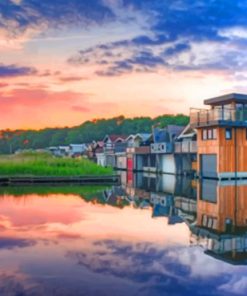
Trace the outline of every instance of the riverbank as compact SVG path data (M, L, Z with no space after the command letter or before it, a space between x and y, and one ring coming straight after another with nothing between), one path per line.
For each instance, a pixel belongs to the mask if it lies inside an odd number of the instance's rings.
M0 156L0 176L3 180L3 178L24 180L28 178L33 179L34 181L40 178L45 181L45 180L50 181L48 180L56 179L60 181L67 179L74 179L79 181L79 177L91 178L92 177L101 177L111 176L115 174L112 168L107 168L101 167L94 163L88 160L83 158L79 159L65 158L58 158L54 157L48 153L29 152L16 155L8 155Z

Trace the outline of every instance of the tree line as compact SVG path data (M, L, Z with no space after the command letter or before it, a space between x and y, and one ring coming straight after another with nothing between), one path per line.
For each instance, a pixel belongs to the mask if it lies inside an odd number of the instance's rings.
M12 153L20 149L35 149L44 148L52 146L67 145L73 143L89 143L94 140L98 141L103 139L106 134L110 134L127 135L139 133L150 133L153 125L159 125L161 128L171 124L183 126L187 125L189 121L189 117L182 114L178 114L176 115L164 115L153 118L147 117L125 118L124 116L120 116L109 119L99 119L85 122L79 126L60 128L47 128L40 130L2 130L0 133L0 153L5 154Z

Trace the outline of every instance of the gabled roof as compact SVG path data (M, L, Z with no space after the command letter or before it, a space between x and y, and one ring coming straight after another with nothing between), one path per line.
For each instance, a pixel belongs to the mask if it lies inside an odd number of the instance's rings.
M119 140L125 141L124 140L128 137L125 135L120 135L112 134L110 135L106 135L103 140L104 143L107 139L108 138L112 141L110 142L115 142Z
M167 128L167 130L170 135L177 136L184 130L185 126L171 125L167 125L166 130Z
M187 138L191 138L197 134L197 133L196 129L192 128L190 124L188 124L183 130L177 138L178 140L180 139Z
M134 139L139 138L137 137L142 138L140 139L144 142L148 140L150 137L151 139L152 134L148 133L139 133L135 134L132 134L128 136L125 140L127 141L131 139L131 138Z
M159 143L173 141L174 137L175 138L183 131L184 127L185 126L171 125L167 125L166 127L162 128L157 127L153 127L153 135L154 141L155 143Z
M142 138L142 142L143 140L144 142L151 138L152 134L148 133L139 133L134 137L138 137Z

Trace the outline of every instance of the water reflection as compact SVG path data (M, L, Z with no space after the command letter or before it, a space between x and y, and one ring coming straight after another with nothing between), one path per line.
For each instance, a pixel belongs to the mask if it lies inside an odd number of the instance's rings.
M0 295L184 295L245 295L247 291L247 228L247 211L246 202L247 182L219 182L207 180L201 183L187 178L176 178L171 175L149 175L141 174L137 175L121 172L122 186L112 187L25 187L0 187Z

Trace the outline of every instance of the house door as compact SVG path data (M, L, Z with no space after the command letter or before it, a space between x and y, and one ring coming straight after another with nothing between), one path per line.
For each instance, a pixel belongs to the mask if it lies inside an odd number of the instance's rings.
M215 154L201 154L200 156L200 160L201 176L204 177L214 178L217 177L217 155Z
M133 159L131 158L127 158L127 169L132 171L133 169Z

